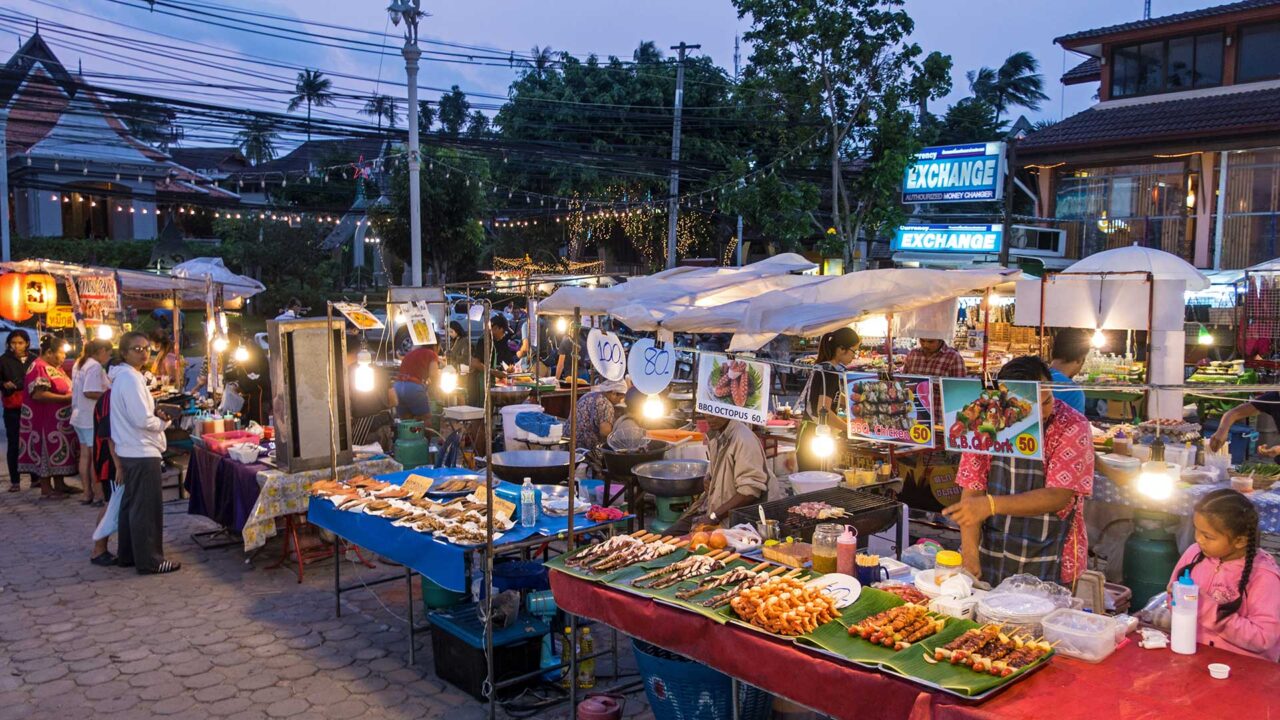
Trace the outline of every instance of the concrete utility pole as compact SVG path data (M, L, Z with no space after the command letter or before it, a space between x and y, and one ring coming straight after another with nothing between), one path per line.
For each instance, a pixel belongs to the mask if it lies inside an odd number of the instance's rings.
M700 49L700 45L689 45L683 42L669 49L678 50L677 74L674 107L674 115L669 192L667 255L666 268L675 267L676 259L678 216L679 172L678 165L680 158L681 121L683 100L684 64L687 50Z
M739 213L737 216L737 228L736 265L741 267L744 263L743 216ZM735 35L734 48L734 70L735 93L736 93L739 81L740 63L739 37ZM743 187L745 183L740 180L739 188Z
M0 260L7 262L11 260L10 221L8 193L7 148L6 143L7 124L9 111L4 108L0 108Z
M393 24L398 26L402 18L405 22L405 43L402 53L405 59L408 85L409 192L410 196L411 266L410 283L416 287L422 286L422 263L420 171L417 84L418 62L422 54L417 45L419 20L425 15L420 8L420 0L393 0L387 9Z

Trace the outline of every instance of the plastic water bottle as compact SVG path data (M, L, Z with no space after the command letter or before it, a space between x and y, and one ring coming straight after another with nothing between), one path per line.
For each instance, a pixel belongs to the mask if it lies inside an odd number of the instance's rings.
M532 486L531 478L524 478L520 494L521 502L521 523L522 527L531 528L535 526L537 522L539 509L537 499L537 489Z
M1176 653L1190 655L1196 652L1198 618L1198 587L1192 579L1188 568L1171 589L1171 650Z
M594 644L588 627L582 627L580 631L580 638L578 646L578 662L577 683L579 689L589 689L594 687L596 682L595 667L595 658L582 659L593 654Z

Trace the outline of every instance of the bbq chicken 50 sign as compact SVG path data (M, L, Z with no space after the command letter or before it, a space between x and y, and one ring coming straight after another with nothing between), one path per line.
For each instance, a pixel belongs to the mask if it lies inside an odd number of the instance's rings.
M1005 143L994 142L925 148L916 154L916 162L905 171L903 187L903 203L929 203L993 201L1002 199L1006 168L1005 161Z

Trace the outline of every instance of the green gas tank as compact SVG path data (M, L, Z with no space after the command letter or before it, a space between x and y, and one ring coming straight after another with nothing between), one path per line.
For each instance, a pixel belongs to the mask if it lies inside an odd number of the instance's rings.
M423 422L418 420L398 420L397 425L397 434L394 446L394 454L397 461L406 469L411 469L433 464L433 452L428 439L423 430Z
M1135 530L1125 542L1123 564L1123 584L1132 590L1131 608L1141 608L1154 596L1165 591L1180 556L1174 536L1166 527L1177 519L1164 514L1140 511L1135 514Z

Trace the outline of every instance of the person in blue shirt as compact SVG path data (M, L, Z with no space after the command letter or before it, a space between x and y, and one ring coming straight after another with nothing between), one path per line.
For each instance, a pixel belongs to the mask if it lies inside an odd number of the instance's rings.
M1067 328L1058 331L1054 336L1050 367L1052 379L1055 384L1075 384L1073 379L1082 369L1090 349L1089 333L1083 329ZM1083 390L1073 389L1055 389L1054 396L1079 412L1085 415L1085 396Z

